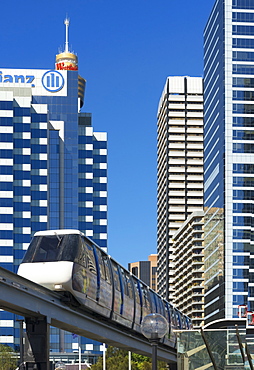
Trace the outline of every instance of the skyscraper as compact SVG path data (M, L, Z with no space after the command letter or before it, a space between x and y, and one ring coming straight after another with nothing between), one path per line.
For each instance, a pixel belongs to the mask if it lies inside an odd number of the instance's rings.
M193 328L198 328L204 324L204 287L203 283L204 279L204 265L203 242L203 211L197 211L192 213L174 235L173 238L174 260L175 275L174 286L176 292L174 302L177 308L192 319Z
M85 81L78 73L78 57L68 50L68 31L69 21L66 19L66 39L64 52L56 56L56 68L52 70L29 69L0 69L0 76L0 266L15 272L34 233L39 230L64 228L79 229L102 247L107 249L107 134L94 132L91 122L91 114L80 113L84 98ZM16 348L19 342L18 335L18 326L15 322L15 315L1 311L0 316L0 343L10 344ZM51 341L51 348L54 352L59 349L58 339ZM65 346L65 350L71 350L71 341Z
M148 256L148 260L146 261L140 261L136 262L128 263L128 268L130 272L136 276L141 280L144 282L154 290L157 291L157 256L156 254L152 254Z
M172 301L174 297L174 271L172 241L172 237L178 229L193 211L203 210L203 81L201 77L168 77L159 103L157 125L157 224L158 280L158 292L168 299Z
M204 165L205 187L204 197L205 211L205 284L206 288L205 299L205 319L206 323L219 319L237 318L238 305L247 305L249 311L254 311L254 245L253 222L254 210L253 206L254 166L254 105L253 98L254 76L254 0L216 0L204 32L204 100L205 114L204 137Z

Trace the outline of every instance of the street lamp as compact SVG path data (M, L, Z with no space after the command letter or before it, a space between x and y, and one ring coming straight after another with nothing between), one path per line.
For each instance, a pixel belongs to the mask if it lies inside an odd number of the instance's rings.
M59 361L61 362L57 362L55 365L55 370L66 370L66 366L63 362Z
M142 321L141 326L141 331L144 336L149 340L152 346L152 370L157 370L157 347L160 340L162 338L166 335L169 329L169 326L167 320L161 315L157 313L153 313L145 316Z

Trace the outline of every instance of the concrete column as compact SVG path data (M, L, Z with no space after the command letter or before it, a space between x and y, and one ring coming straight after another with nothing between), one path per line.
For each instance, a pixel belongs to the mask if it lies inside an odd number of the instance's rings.
M26 325L25 349L24 352L24 360L27 364L27 369L45 370L49 370L49 325L47 322L47 317L39 318L38 319L28 318L25 319Z

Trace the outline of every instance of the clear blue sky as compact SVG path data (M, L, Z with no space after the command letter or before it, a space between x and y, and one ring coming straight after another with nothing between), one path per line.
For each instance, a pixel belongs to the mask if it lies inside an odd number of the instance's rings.
M87 81L85 107L81 110L92 113L94 130L108 132L108 242L109 254L126 267L128 263L146 259L149 254L156 253L156 117L158 104L167 76L176 75L203 76L203 30L215 0L72 0L39 0L8 0L1 2L0 42L1 48L1 68L54 68L55 55L64 44L65 32L63 21L67 13L70 20L70 32L69 39L72 50L79 56L79 72Z

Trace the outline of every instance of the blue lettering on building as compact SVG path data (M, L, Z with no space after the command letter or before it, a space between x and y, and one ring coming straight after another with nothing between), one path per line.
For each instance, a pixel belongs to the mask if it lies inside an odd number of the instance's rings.
M27 84L31 84L33 85L30 86L35 87L35 85L31 83L34 81L35 77L36 76L30 75L25 75L27 76L21 75L4 75L3 76L2 71L0 71L0 83L18 83Z

